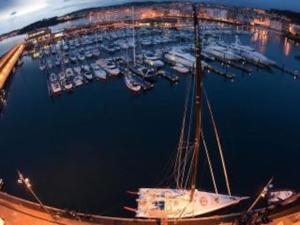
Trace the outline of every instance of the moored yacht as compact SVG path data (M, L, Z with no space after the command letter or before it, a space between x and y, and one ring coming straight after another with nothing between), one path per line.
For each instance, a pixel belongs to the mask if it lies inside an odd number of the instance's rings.
M90 72L90 68L88 64L85 64L81 66L81 69L85 72Z
M70 63L69 62L69 59L66 55L63 59L63 63L66 64Z
M155 82L157 79L157 74L154 70L153 68L146 68L148 67L141 65L143 64L137 64L135 65L129 66L129 69L134 73L148 81L153 82Z
M254 49L249 46L242 45L238 37L237 35L235 43L231 44L230 47L232 49L238 54L242 57L246 58L246 59L255 61L255 62L263 64L269 66L275 65L276 63L275 61L271 60L262 54L258 52Z
M141 86L135 79L133 75L129 72L128 73L124 75L124 81L127 87L131 90L135 92L137 92L141 91L142 87Z
M93 57L93 53L90 51L86 51L85 53L85 57L88 58L92 58Z
M39 67L41 71L44 71L46 68L46 64L41 62Z
M83 80L82 76L77 75L77 77L76 75L73 79L74 85L76 87L83 85Z
M66 77L65 73L62 71L58 73L58 77L60 81L63 81Z
M165 60L170 63L176 65L180 64L188 68L193 68L195 65L195 57L188 53L186 53L182 51L177 49L173 49L164 55Z
M81 68L78 66L77 66L73 68L75 72L77 75L81 75Z
M51 73L49 76L49 78L50 82L54 82L58 80L57 77L58 76L54 73Z
M231 48L224 47L214 43L214 44L209 45L204 48L203 51L205 53L214 57L215 57L227 60L239 60L242 58L230 49Z
M89 71L87 71L83 74L86 79L90 81L93 80L93 76L91 72Z
M105 59L100 59L96 61L96 64L103 68L106 72L113 76L118 76L120 74L120 70L113 61Z
M179 77L176 75L168 71L164 70L159 70L158 73L158 75L172 82L174 82L174 83L179 81Z
M151 53L147 53L143 55L144 61L144 62L150 66L157 68L160 68L164 66L164 64L155 54Z
M106 71L102 69L95 63L94 63L92 64L91 65L92 69L93 67L95 78L98 79L106 79L107 75Z
M62 90L60 85L58 81L53 81L55 82L51 82L50 85L51 90L52 94L59 94Z
M67 68L65 72L67 78L73 77L74 76L74 72L73 72L72 68Z
M72 63L76 63L77 61L77 57L74 55L70 55L70 59Z
M68 91L72 90L73 86L72 80L69 78L68 78L64 80L63 85L65 90Z
M180 73L185 74L189 72L189 69L181 64L180 63L176 63L176 65L172 67L172 69Z
M94 48L96 49L93 49L92 53L95 58L99 57L100 56L100 52L98 48Z
M85 56L82 54L78 54L78 58L80 61L84 61L85 60Z

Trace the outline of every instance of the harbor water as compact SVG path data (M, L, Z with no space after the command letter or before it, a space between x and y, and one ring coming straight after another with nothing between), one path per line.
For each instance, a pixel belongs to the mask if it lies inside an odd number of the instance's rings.
M160 79L152 90L141 94L132 94L126 87L122 78L108 79L104 81L94 81L77 89L71 93L65 93L56 97L49 97L46 76L39 68L39 62L25 55L23 65L17 69L10 82L8 90L7 104L2 113L0 121L0 146L1 152L0 175L6 182L6 190L10 193L29 199L30 195L18 184L16 170L20 170L31 179L33 187L43 202L56 207L109 215L133 215L124 211L122 206L136 207L134 196L127 196L126 191L136 191L140 187L167 186L168 175L165 171L173 161L179 137L187 83L190 78L186 75L180 75L180 83L171 85L168 81ZM233 193L237 195L254 195L273 176L275 187L299 189L300 185L299 173L300 145L299 141L300 127L300 107L299 103L300 89L300 80L294 80L292 76L275 69L270 70L255 69L250 76L236 69L227 68L237 76L232 82L212 73L206 73L205 85L214 113L223 146ZM242 43L251 46L286 68L300 71L300 64L294 56L299 55L300 47L277 34L261 30L257 31L253 30L251 34L240 37ZM212 188L206 163L202 159L200 167L198 186L206 190ZM210 123L205 113L205 126L210 150L216 153L216 144L208 127ZM217 172L217 181L222 191L226 190L222 172ZM11 41L0 43L2 53L9 49ZM212 153L216 171L220 171L219 161L216 154ZM234 42L235 35L225 35L221 38L226 42Z

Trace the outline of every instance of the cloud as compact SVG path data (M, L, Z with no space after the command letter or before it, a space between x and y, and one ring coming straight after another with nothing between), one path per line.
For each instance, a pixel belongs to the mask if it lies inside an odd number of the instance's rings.
M0 19L2 20L6 20L11 18L12 16L17 17L30 14L31 13L41 10L47 7L48 5L49 4L45 1L47 0L35 0L27 1L28 0L19 2L14 1L10 4L12 5L4 5L5 7L0 10ZM1 5L0 5L1 8L3 6Z

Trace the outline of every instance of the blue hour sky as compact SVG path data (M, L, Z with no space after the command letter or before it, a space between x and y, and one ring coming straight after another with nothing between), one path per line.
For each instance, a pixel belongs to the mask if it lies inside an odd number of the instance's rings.
M61 0L0 0L0 34L11 31L11 30L20 28L31 23L41 19L63 14L83 8L95 6L100 6L123 3L124 2L130 2L130 0ZM227 4L233 4L241 6L246 6L264 8L272 8L287 9L296 11L300 11L300 0L229 0L207 0L204 2L213 2Z

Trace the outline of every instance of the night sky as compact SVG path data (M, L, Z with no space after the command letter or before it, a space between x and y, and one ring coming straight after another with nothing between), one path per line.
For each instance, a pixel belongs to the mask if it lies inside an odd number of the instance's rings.
M117 4L130 1L130 0L84 0L3 0L5 1L0 0L0 34L16 29L20 28L31 23L41 19L54 16L58 16L83 8L94 6L99 6L112 4ZM246 6L264 8L270 9L271 8L287 9L296 11L300 11L300 0L234 0L236 1L228 0L206 0L206 2L210 2L228 4L232 4L242 6Z

